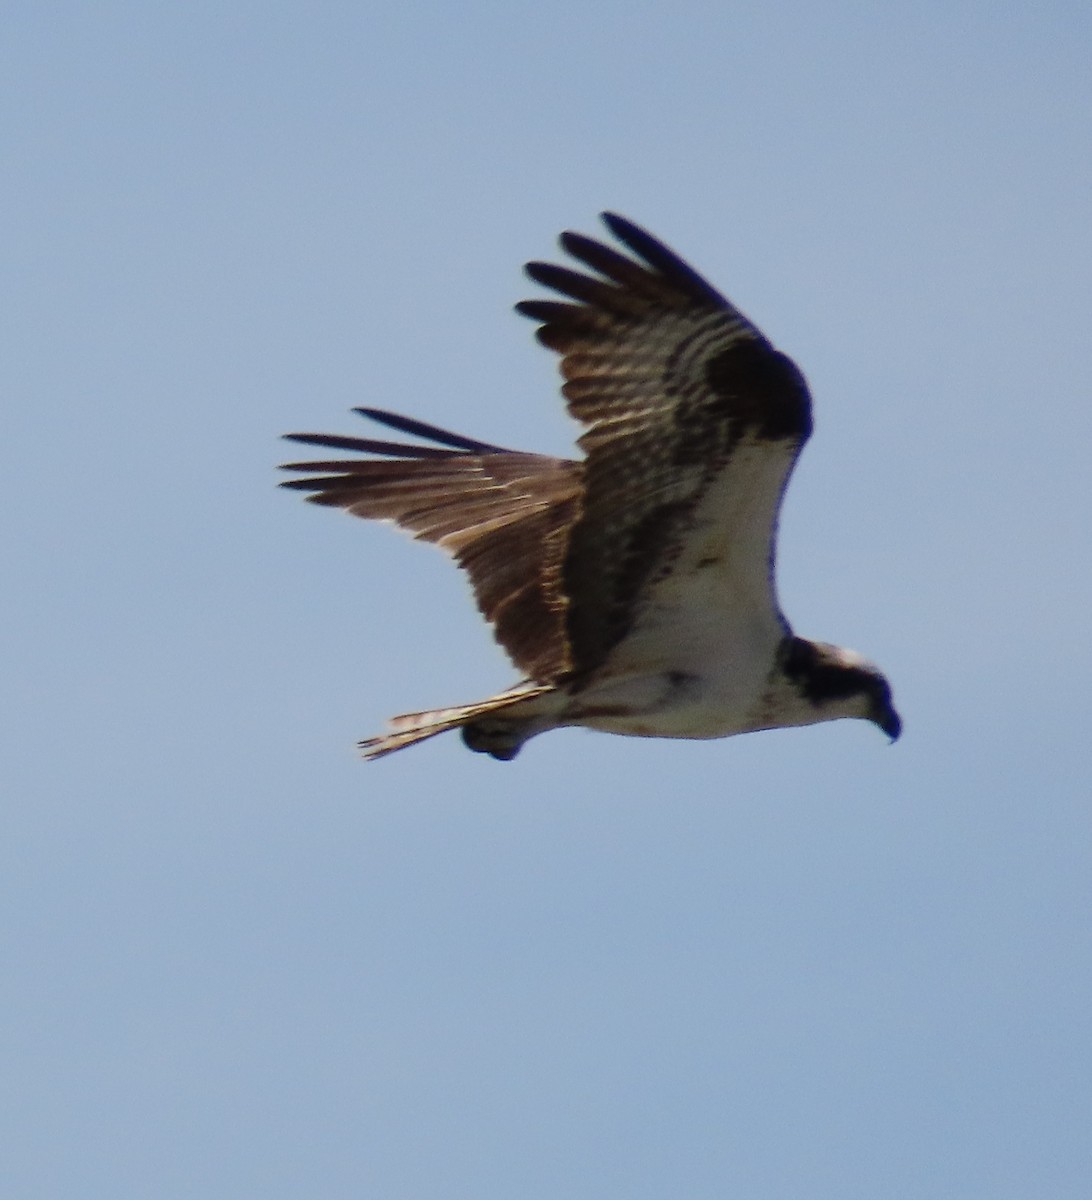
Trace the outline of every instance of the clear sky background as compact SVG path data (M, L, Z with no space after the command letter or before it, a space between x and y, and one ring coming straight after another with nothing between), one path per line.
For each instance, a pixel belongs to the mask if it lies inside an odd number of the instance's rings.
M1092 221L1092 12L1086 3L498 3L13 3L0 19L4 183L2 712L1 1192L7 1197L723 1200L1081 1197L1092 1179L1092 789L1089 765ZM566 453L575 432L557 397L554 364L509 306L534 291L518 272L566 227L591 232L608 206L644 224L686 256L802 365L814 392L818 429L789 490L782 528L781 600L799 633L860 648L887 670L906 724L897 747L860 721L692 745L563 732L534 741L511 766L466 752L453 736L368 766L353 747L394 712L480 698L515 679L444 557L390 531L310 506L273 487L285 430L364 431L351 405L382 405L510 445Z

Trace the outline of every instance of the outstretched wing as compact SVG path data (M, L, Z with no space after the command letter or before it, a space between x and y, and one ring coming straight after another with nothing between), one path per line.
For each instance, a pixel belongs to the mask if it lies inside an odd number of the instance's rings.
M561 587L561 568L581 489L582 464L482 443L384 410L365 408L354 410L379 423L433 443L422 445L318 434L287 434L291 441L383 457L285 464L287 470L313 472L313 477L288 480L282 486L312 493L307 499L363 517L389 520L421 539L442 546L468 571L480 611L494 626L495 635L519 669L538 682L552 681L570 668L565 622L566 599Z
M801 373L733 306L671 251L625 218L604 213L605 224L634 257L577 233L562 234L561 247L593 273L537 262L527 266L529 277L573 301L531 300L517 306L524 315L541 322L538 339L561 356L562 389L572 415L588 426L579 443L586 452L583 501L563 565L564 589L571 600L567 618L572 664L578 674L600 666L620 642L645 626L670 631L676 645L685 643L687 629L708 630L715 621L782 625L773 579L773 551L780 498L796 458L811 430L811 400Z

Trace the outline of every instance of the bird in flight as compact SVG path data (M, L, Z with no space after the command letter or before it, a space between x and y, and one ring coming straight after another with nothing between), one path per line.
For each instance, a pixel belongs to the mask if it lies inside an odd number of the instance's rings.
M847 718L870 720L894 741L902 729L888 682L878 668L852 650L796 636L779 608L775 577L776 531L785 486L812 428L810 394L801 372L746 317L671 250L629 220L607 212L602 221L624 250L573 232L562 233L560 246L581 269L534 261L525 268L530 278L563 298L524 300L516 309L538 323L539 342L558 354L567 409L585 428L578 442L585 456L575 461L508 449L373 407L354 411L417 442L303 433L286 435L292 441L371 457L290 463L284 469L307 475L284 482L318 504L392 523L446 550L468 574L480 609L524 680L485 701L394 716L385 733L360 743L365 756L374 759L458 727L468 748L510 761L529 738L552 729L575 726L630 736L705 739Z

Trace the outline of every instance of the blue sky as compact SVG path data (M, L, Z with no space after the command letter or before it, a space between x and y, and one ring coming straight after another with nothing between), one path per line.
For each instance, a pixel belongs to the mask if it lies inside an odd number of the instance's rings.
M1085 4L572 4L8 4L0 23L4 174L2 370L6 441L0 702L3 1163L5 1196L659 1198L1085 1197L1089 1175L1092 847L1087 737L1092 266L1092 18ZM483 697L514 678L442 555L273 489L288 429L357 432L356 403L399 409L503 444L566 453L576 432L557 399L554 365L510 306L530 293L518 270L567 227L592 232L603 207L637 219L690 259L802 365L816 399L817 431L789 490L782 528L781 599L798 632L862 649L890 675L907 729L896 748L857 721L698 745L554 733L501 766L446 738L369 766L353 747L394 712Z

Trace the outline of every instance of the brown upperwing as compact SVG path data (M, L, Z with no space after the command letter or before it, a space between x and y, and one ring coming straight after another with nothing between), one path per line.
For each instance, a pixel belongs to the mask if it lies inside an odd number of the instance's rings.
M493 624L495 635L519 669L538 682L551 682L570 668L565 629L566 600L561 590L561 565L580 496L582 465L576 462L510 450L478 441L378 409L358 409L365 417L439 444L431 446L319 434L288 434L289 440L336 449L387 456L382 458L290 463L284 469L317 473L315 477L287 481L281 486L310 492L309 501L343 509L357 516L389 520L418 537L448 550L469 574L480 611Z
M768 471L773 500L766 559L771 558L776 509L788 470L811 430L810 398L803 378L790 359L775 350L756 327L674 253L626 219L607 213L602 218L612 232L641 262L582 235L565 232L560 245L599 277L536 261L526 268L532 279L576 301L531 300L516 306L525 315L541 322L538 339L561 356L562 388L570 413L588 427L578 442L586 453L583 502L563 566L563 591L572 599L567 618L571 660L577 674L596 669L632 626L647 586L671 571L671 555L685 536L688 520L741 441L777 443ZM773 563L758 560L751 569L768 573Z

